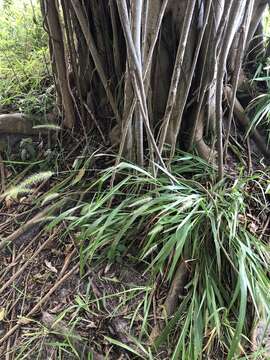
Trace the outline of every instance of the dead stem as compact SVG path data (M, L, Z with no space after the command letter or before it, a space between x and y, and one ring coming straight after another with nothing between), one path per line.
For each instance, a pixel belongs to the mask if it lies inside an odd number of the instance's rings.
M24 317L27 318L31 317L31 316L37 312L40 308L50 297L62 283L70 277L73 273L79 269L79 265L77 263L72 269L56 282L52 288L48 291L46 295L41 298L37 303ZM22 324L22 323L19 319L16 324L0 339L0 345L1 345L18 329L19 329Z

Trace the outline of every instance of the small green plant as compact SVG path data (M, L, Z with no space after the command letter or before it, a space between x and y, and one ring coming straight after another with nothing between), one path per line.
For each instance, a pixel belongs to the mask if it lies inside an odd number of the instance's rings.
M40 12L39 3L35 1L14 1L2 10L0 16L0 106L30 113L42 113L47 111L51 108L54 97L54 91L50 91L52 82L52 78L50 74L47 40L47 35L43 28L43 20Z
M254 129L258 128L263 130L267 136L268 146L270 141L270 64L268 59L266 65L259 64L255 77L253 81L259 84L261 84L264 89L263 92L250 102L247 110L251 115L251 122L249 127L247 131L247 135Z

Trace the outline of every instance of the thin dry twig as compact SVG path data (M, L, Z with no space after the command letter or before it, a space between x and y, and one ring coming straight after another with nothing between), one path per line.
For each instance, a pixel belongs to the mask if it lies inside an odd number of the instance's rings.
M40 308L50 297L63 282L76 271L78 270L80 264L76 264L72 269L56 282L52 288L48 291L46 295L41 298L38 302L25 316L27 318L31 317L31 316L37 312ZM23 323L19 320L0 340L0 345L1 345L18 329L19 329L22 324Z
M44 231L43 228L29 243L27 246L22 246L22 251L19 251L18 255L6 266L4 270L0 272L1 277L4 278L9 271L16 266L18 262L23 255L28 252L28 251L37 240L37 239L41 237Z
M9 360L10 358L9 349L10 351L11 345L11 336L8 340L6 348L6 360ZM12 325L12 321L15 317L15 306L14 306L11 311L11 318L9 324L9 329L10 329ZM16 258L15 247L13 246L12 258L12 262L14 262L15 258ZM13 305L16 300L16 292L13 292L12 297L12 304L13 302ZM15 268L13 268L13 274L15 274Z
M4 248L8 243L11 243L23 235L32 228L38 224L43 223L47 221L47 216L51 213L55 212L57 210L64 204L65 200L63 201L59 201L59 202L55 204L49 205L38 213L34 217L24 224L10 235L0 241L0 250Z
M46 247L48 243L50 243L52 239L54 236L54 234L50 236L35 252L22 266L16 273L12 275L10 279L0 288L0 294L2 294L5 289L24 271L29 265L34 258Z
M269 215L265 223L261 233L259 237L260 240L263 238L267 230L268 228L269 230L270 217Z
M103 355L101 355L96 352L92 349L89 349L88 346L83 346L83 340L80 335L73 330L71 331L63 320L59 321L56 317L47 312L43 312L42 315L42 321L47 328L52 329L53 333L57 332L57 336L60 336L64 338L68 337L72 344L80 355L81 356L83 356L86 352L88 355L90 351L91 352L94 360L100 360L104 359Z
M1 155L1 152L0 155L0 168L1 184L1 189L0 193L1 193L6 191L5 180L5 171L4 166L3 159Z

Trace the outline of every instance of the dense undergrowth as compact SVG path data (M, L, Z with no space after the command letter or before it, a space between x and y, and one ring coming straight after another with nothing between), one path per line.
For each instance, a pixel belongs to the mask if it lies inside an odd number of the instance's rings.
M207 358L256 359L265 352L262 346L252 355L250 335L257 320L262 317L268 320L270 315L269 280L270 253L269 248L269 229L265 227L269 213L269 198L270 188L269 169L263 165L256 171L248 173L241 163L233 173L227 172L225 180L216 184L216 170L208 164L195 156L183 153L177 154L168 173L161 170L156 178L149 172L132 164L123 162L119 166L95 172L95 177L88 176L98 160L87 150L82 154L74 154L75 161L71 165L65 157L65 143L59 140L57 151L35 162L3 162L12 175L11 186L1 198L15 203L32 194L32 190L53 177L55 184L32 201L37 208L76 195L81 199L57 216L49 216L51 222L46 229L53 232L60 223L65 222L64 234L71 234L79 251L79 267L82 278L90 267L100 264L124 266L128 264L148 277L145 287L136 287L144 296L138 305L131 320L129 345L123 344L120 340L105 338L111 345L133 354L134 358L154 359L160 348L166 347L172 360L185 359L201 359L203 353ZM54 103L54 93L48 60L47 40L38 6L25 5L22 10L12 5L0 14L0 107L31 113L48 113ZM264 128L269 134L270 118L270 76L267 64L261 64L256 81L264 83L266 90L250 104L253 128ZM172 314L162 312L164 297L157 300L155 310L153 299L160 288L168 290L175 285L175 275L185 263L184 282ZM92 297L82 299L75 294L77 303L70 306L77 311L70 323L70 329L75 328L82 309L89 314L94 301ZM139 313L140 333L136 338L131 327ZM70 345L68 337L51 345L62 349ZM46 336L46 329L41 328L31 338L35 340ZM18 352L20 358L32 341L28 340ZM155 325L156 315L161 326L153 336ZM68 309L57 317L64 320ZM115 174L115 181L113 187L110 180ZM244 157L239 146L238 151L239 157ZM74 358L80 358L80 354L74 352ZM100 302L105 303L105 295Z
M43 20L41 16L39 4L35 1L31 3L23 1L21 2L11 2L11 4L1 9L0 18L0 107L15 110L19 110L28 113L46 113L51 109L54 98L54 91L52 87L52 78L48 53L48 38L43 26Z
M156 179L147 171L126 162L96 174L95 179L89 179L88 175L95 157L85 162L78 158L77 167L66 177L61 174L62 181L58 182L38 199L38 206L59 202L68 197L77 196L81 199L60 214L52 218L47 231L53 231L63 222L67 225L64 233L71 234L79 250L79 266L82 279L88 270L102 264L109 266L116 263L121 267L128 265L144 274L147 279L143 287L133 286L116 296L128 305L133 298L130 292L140 292L143 296L134 313L134 319L140 317L140 334L136 337L131 326L128 347L119 340L110 339L111 344L140 358L151 359L165 346L171 359L200 359L202 354L215 359L256 359L264 354L264 347L258 346L255 354L250 352L254 345L250 341L250 335L256 323L262 316L266 319L270 316L269 297L270 280L267 274L270 265L268 231L264 226L267 221L269 202L269 173L258 171L249 176L242 169L237 176L228 177L224 182L214 185L215 170L201 159L181 152L175 159L170 173L161 172ZM177 287L175 275L183 265L185 270L180 279L182 293L178 295L172 314L158 313L160 328L156 334L153 319L153 297L164 287ZM31 177L10 190L6 195L19 199L31 194L37 185L57 174L42 173ZM81 305L86 313L91 313L92 297L85 297ZM169 294L166 300L160 298L158 302L158 312L170 298ZM70 310L66 310L59 316L57 321L66 319ZM111 187L109 182L114 172L116 176L115 186ZM74 316L70 326L76 328ZM107 301L104 294L99 301ZM79 305L73 304L69 309L74 309Z
M144 264L145 271L151 274L153 284L158 276L171 282L179 266L185 261L188 269L188 279L185 285L182 304L172 319L167 319L168 323L154 343L159 346L167 341L175 346L171 359L187 358L196 360L204 352L211 356L215 354L228 353L228 359L232 359L241 349L244 353L249 345L247 338L252 326L252 315L264 313L270 316L269 297L270 281L266 274L270 264L269 245L256 237L252 227L251 206L266 209L260 214L264 220L269 203L265 197L266 185L269 179L266 174L258 173L251 176L228 180L227 184L212 185L213 170L204 162L188 155L176 159L172 168L173 177L162 173L157 179L146 171L125 163L119 165L118 169L107 170L88 190L94 194L90 202L83 205L79 216L72 217L69 229L78 233L77 241L81 244L81 269L95 261L101 261L104 255L111 262L132 262ZM113 171L118 171L119 183L109 190L107 183ZM144 337L151 333L151 326L148 321L150 328L145 329ZM70 209L65 216L71 216Z

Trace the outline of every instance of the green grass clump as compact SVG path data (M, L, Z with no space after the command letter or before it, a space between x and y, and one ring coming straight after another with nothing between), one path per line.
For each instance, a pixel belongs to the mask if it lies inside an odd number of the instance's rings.
M261 204L266 194L249 194L247 190L250 184L259 181L262 174L249 178L240 178L225 184L212 185L213 170L201 160L188 155L177 158L172 167L172 177L162 173L156 178L146 171L130 164L122 163L117 168L108 170L91 187L88 191L95 190L95 194L90 202L83 206L80 214L71 220L70 229L77 231L81 247L81 266L89 262L106 258L110 261L125 261L127 253L136 251L138 263L148 264L146 270L152 274L154 279L160 274L170 284L180 263L184 260L189 264L189 281L186 287L186 293L174 318L168 320L167 326L155 343L157 347L168 340L174 347L171 359L201 359L203 354L211 357L217 354L217 358L235 359L238 354L249 346L248 338L253 319L261 314L270 315L270 281L267 275L270 263L269 246L251 232L248 226L248 197ZM108 186L111 175L116 170L118 181L112 188ZM145 336L151 332L151 325L145 332ZM188 175L188 180L183 177Z
M48 69L49 59L47 35L43 27L43 21L40 10L39 3L35 1L31 3L31 1L12 1L10 5L1 9L0 18L0 107L31 113L42 113L52 106L53 98L53 91L46 91L52 83L52 78Z

